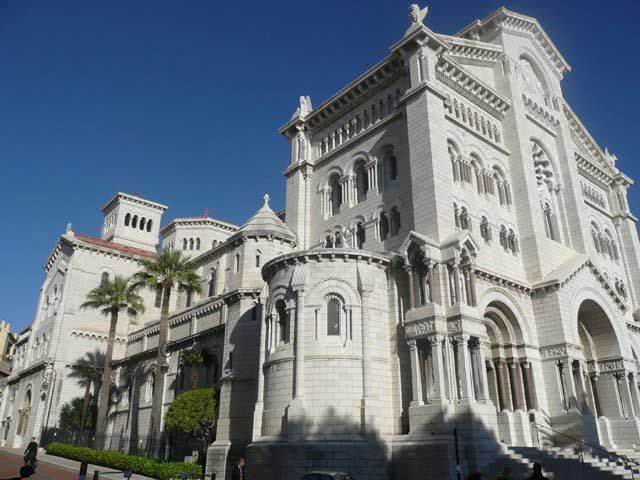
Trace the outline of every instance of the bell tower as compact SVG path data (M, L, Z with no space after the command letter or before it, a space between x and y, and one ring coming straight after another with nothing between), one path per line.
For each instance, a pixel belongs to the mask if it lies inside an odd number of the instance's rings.
M102 239L129 246L155 252L159 243L160 224L162 215L167 208L166 206L140 197L136 194L131 195L119 191L102 209L104 219L101 236Z

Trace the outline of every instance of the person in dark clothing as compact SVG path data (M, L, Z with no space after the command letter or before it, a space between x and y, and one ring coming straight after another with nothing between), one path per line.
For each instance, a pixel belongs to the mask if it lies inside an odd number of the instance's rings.
M238 461L238 463L234 466L231 477L231 480L247 480L247 478L245 472L246 461L245 458L241 457Z
M538 463L534 463L533 468L533 473L529 478L528 480L548 480L542 474L542 465Z
M38 450L38 444L36 441L35 437L32 437L24 452L23 457L26 465L30 465L34 467L36 462Z

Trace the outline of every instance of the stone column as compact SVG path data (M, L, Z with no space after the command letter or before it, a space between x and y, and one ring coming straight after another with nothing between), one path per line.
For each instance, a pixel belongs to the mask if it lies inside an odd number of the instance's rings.
M629 384L628 378L625 373L620 373L618 379L621 389L622 393L622 397L625 404L625 418L634 417L635 415Z
M413 269L410 265L405 267L407 274L408 278L409 302L409 310L413 310L415 307L415 301L414 282Z
M266 351L269 348L267 336L267 318L266 318L264 305L262 302L259 307L261 323L260 334L258 370L257 390L256 401L254 409L252 438L254 442L256 440L262 435L262 417L264 405L263 401L264 393L264 366Z
M473 306L477 306L476 288L475 277L475 272L473 267L471 267L469 271L469 276L470 296L471 300L470 301L470 305Z
M295 378L294 399L301 399L304 395L304 290L299 288L296 292L297 298L295 313L296 311L296 332L295 355Z
M490 402L489 386L487 373L486 366L486 360L484 352L482 343L479 342L477 352L477 357L479 374L479 378L481 383L480 392L480 400L486 403Z
M419 358L416 340L412 339L407 342L410 350L410 351L412 382L412 393L413 399L411 403L411 406L423 405L422 383L420 377Z
M569 410L577 410L577 399L574 379L572 369L572 363L571 358L567 360L558 361L558 365L560 370L561 387L564 389L564 393L566 400L566 408Z
M471 374L471 368L468 344L469 337L467 336L461 335L455 338L457 346L457 352L456 350L457 360L458 376L460 383L461 396L460 401L463 403L467 403L471 402L473 389Z
M520 370L517 361L511 361L509 364L509 377L513 400L514 410L524 410L522 399L521 388L521 378L519 374Z
M362 327L362 359L363 381L363 396L365 399L372 397L372 370L373 366L371 358L372 354L372 350L370 346L371 328L369 317L369 300L371 292L363 289L361 292L361 299L362 309L361 313Z
M497 377L498 389L498 393L500 401L500 411L508 410L512 410L512 408L507 376L508 375L507 366L506 362L502 359L499 359L494 362Z
M531 364L531 362L525 360L520 363L522 371L523 380L525 392L525 397L528 410L538 410L537 400L534 382L533 371Z
M428 287L429 285L428 291L428 295L430 303L439 303L436 301L435 290L434 266L432 262L428 262L426 265L427 271Z
M631 397L633 401L635 416L640 416L640 397L638 387L638 382L637 378L638 374L635 372L629 373L629 378Z
M433 403L447 403L446 388L445 380L446 370L444 364L444 359L443 342L446 338L441 335L435 335L429 338L430 345L431 345L433 373L433 392L432 399Z
M455 297L455 302L451 302L454 303L460 303L461 301L461 295L459 277L459 266L455 262L452 267L453 273L453 278Z
M587 391L584 379L584 375L583 364L581 361L578 361L576 367L576 375L578 380L576 388L578 395L578 406L580 411L584 413L587 407L588 409L587 395Z

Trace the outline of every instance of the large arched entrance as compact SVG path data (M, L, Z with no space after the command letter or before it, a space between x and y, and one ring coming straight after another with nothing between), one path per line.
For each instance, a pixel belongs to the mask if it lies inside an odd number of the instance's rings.
M636 380L637 372L629 368L631 363L624 360L620 344L611 320L601 305L589 298L580 303L577 315L577 329L583 358L569 358L563 362L558 362L561 384L561 399L565 411L578 411L583 417L583 431L586 418L596 417L600 442L611 447L615 445L620 446L626 444L626 438L637 437L637 425L635 435L631 434L630 428L635 423L635 418L640 412L640 400Z
M525 338L519 322L511 308L501 301L493 301L485 308L484 321L489 341L485 355L489 395L496 408L500 438L504 441L513 444L529 444L531 440L529 429L529 412L538 408L534 377L531 362L527 356Z

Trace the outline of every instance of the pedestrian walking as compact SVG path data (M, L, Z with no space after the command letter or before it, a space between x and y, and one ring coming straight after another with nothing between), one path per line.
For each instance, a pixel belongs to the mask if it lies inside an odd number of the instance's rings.
M231 480L248 480L245 473L246 459L241 456L236 465L234 466L231 477Z

